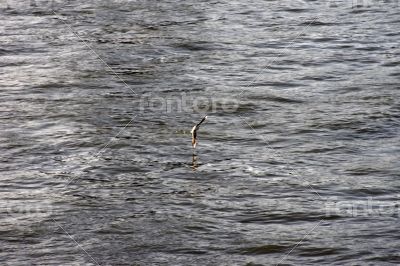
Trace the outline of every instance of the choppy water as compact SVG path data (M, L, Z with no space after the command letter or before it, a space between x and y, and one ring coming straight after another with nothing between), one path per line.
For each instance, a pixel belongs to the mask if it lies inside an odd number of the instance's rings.
M276 1L91 1L3 1L0 6L0 111L1 127L0 260L2 265L358 265L394 265L400 263L399 201L400 57L400 10L397 1L371 1L355 6L349 1L314 2ZM201 128L196 156L192 155L189 130L206 112L210 118Z

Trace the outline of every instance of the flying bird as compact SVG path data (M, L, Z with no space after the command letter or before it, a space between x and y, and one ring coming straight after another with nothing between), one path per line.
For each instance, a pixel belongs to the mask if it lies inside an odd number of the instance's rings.
M193 127L191 131L192 139L192 147L195 148L197 143L197 131L200 127L200 126L207 118L207 116L205 116L198 124Z

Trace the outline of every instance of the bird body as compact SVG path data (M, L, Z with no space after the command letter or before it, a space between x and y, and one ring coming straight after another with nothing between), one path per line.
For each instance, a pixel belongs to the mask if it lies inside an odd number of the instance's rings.
M192 147L195 148L196 148L197 142L197 132L200 127L200 126L207 118L207 116L205 116L199 123L194 126L193 127L191 131L192 139Z

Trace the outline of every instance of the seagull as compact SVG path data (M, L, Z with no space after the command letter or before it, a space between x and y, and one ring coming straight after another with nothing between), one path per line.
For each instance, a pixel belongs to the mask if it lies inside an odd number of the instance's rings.
M207 116L205 116L198 124L193 127L190 133L191 133L192 137L192 147L195 148L197 143L197 131L200 127L200 126L207 118Z

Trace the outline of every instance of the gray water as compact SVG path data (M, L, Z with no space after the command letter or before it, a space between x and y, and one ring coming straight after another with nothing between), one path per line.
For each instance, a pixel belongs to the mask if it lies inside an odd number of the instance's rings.
M2 0L0 4L0 94L1 144L0 170L0 265L339 265L395 265L400 263L399 158L400 100L400 10L398 1L332 1L328 2L274 1L53 1L32 1ZM206 114L208 118L199 131L199 144L193 153L189 129Z

